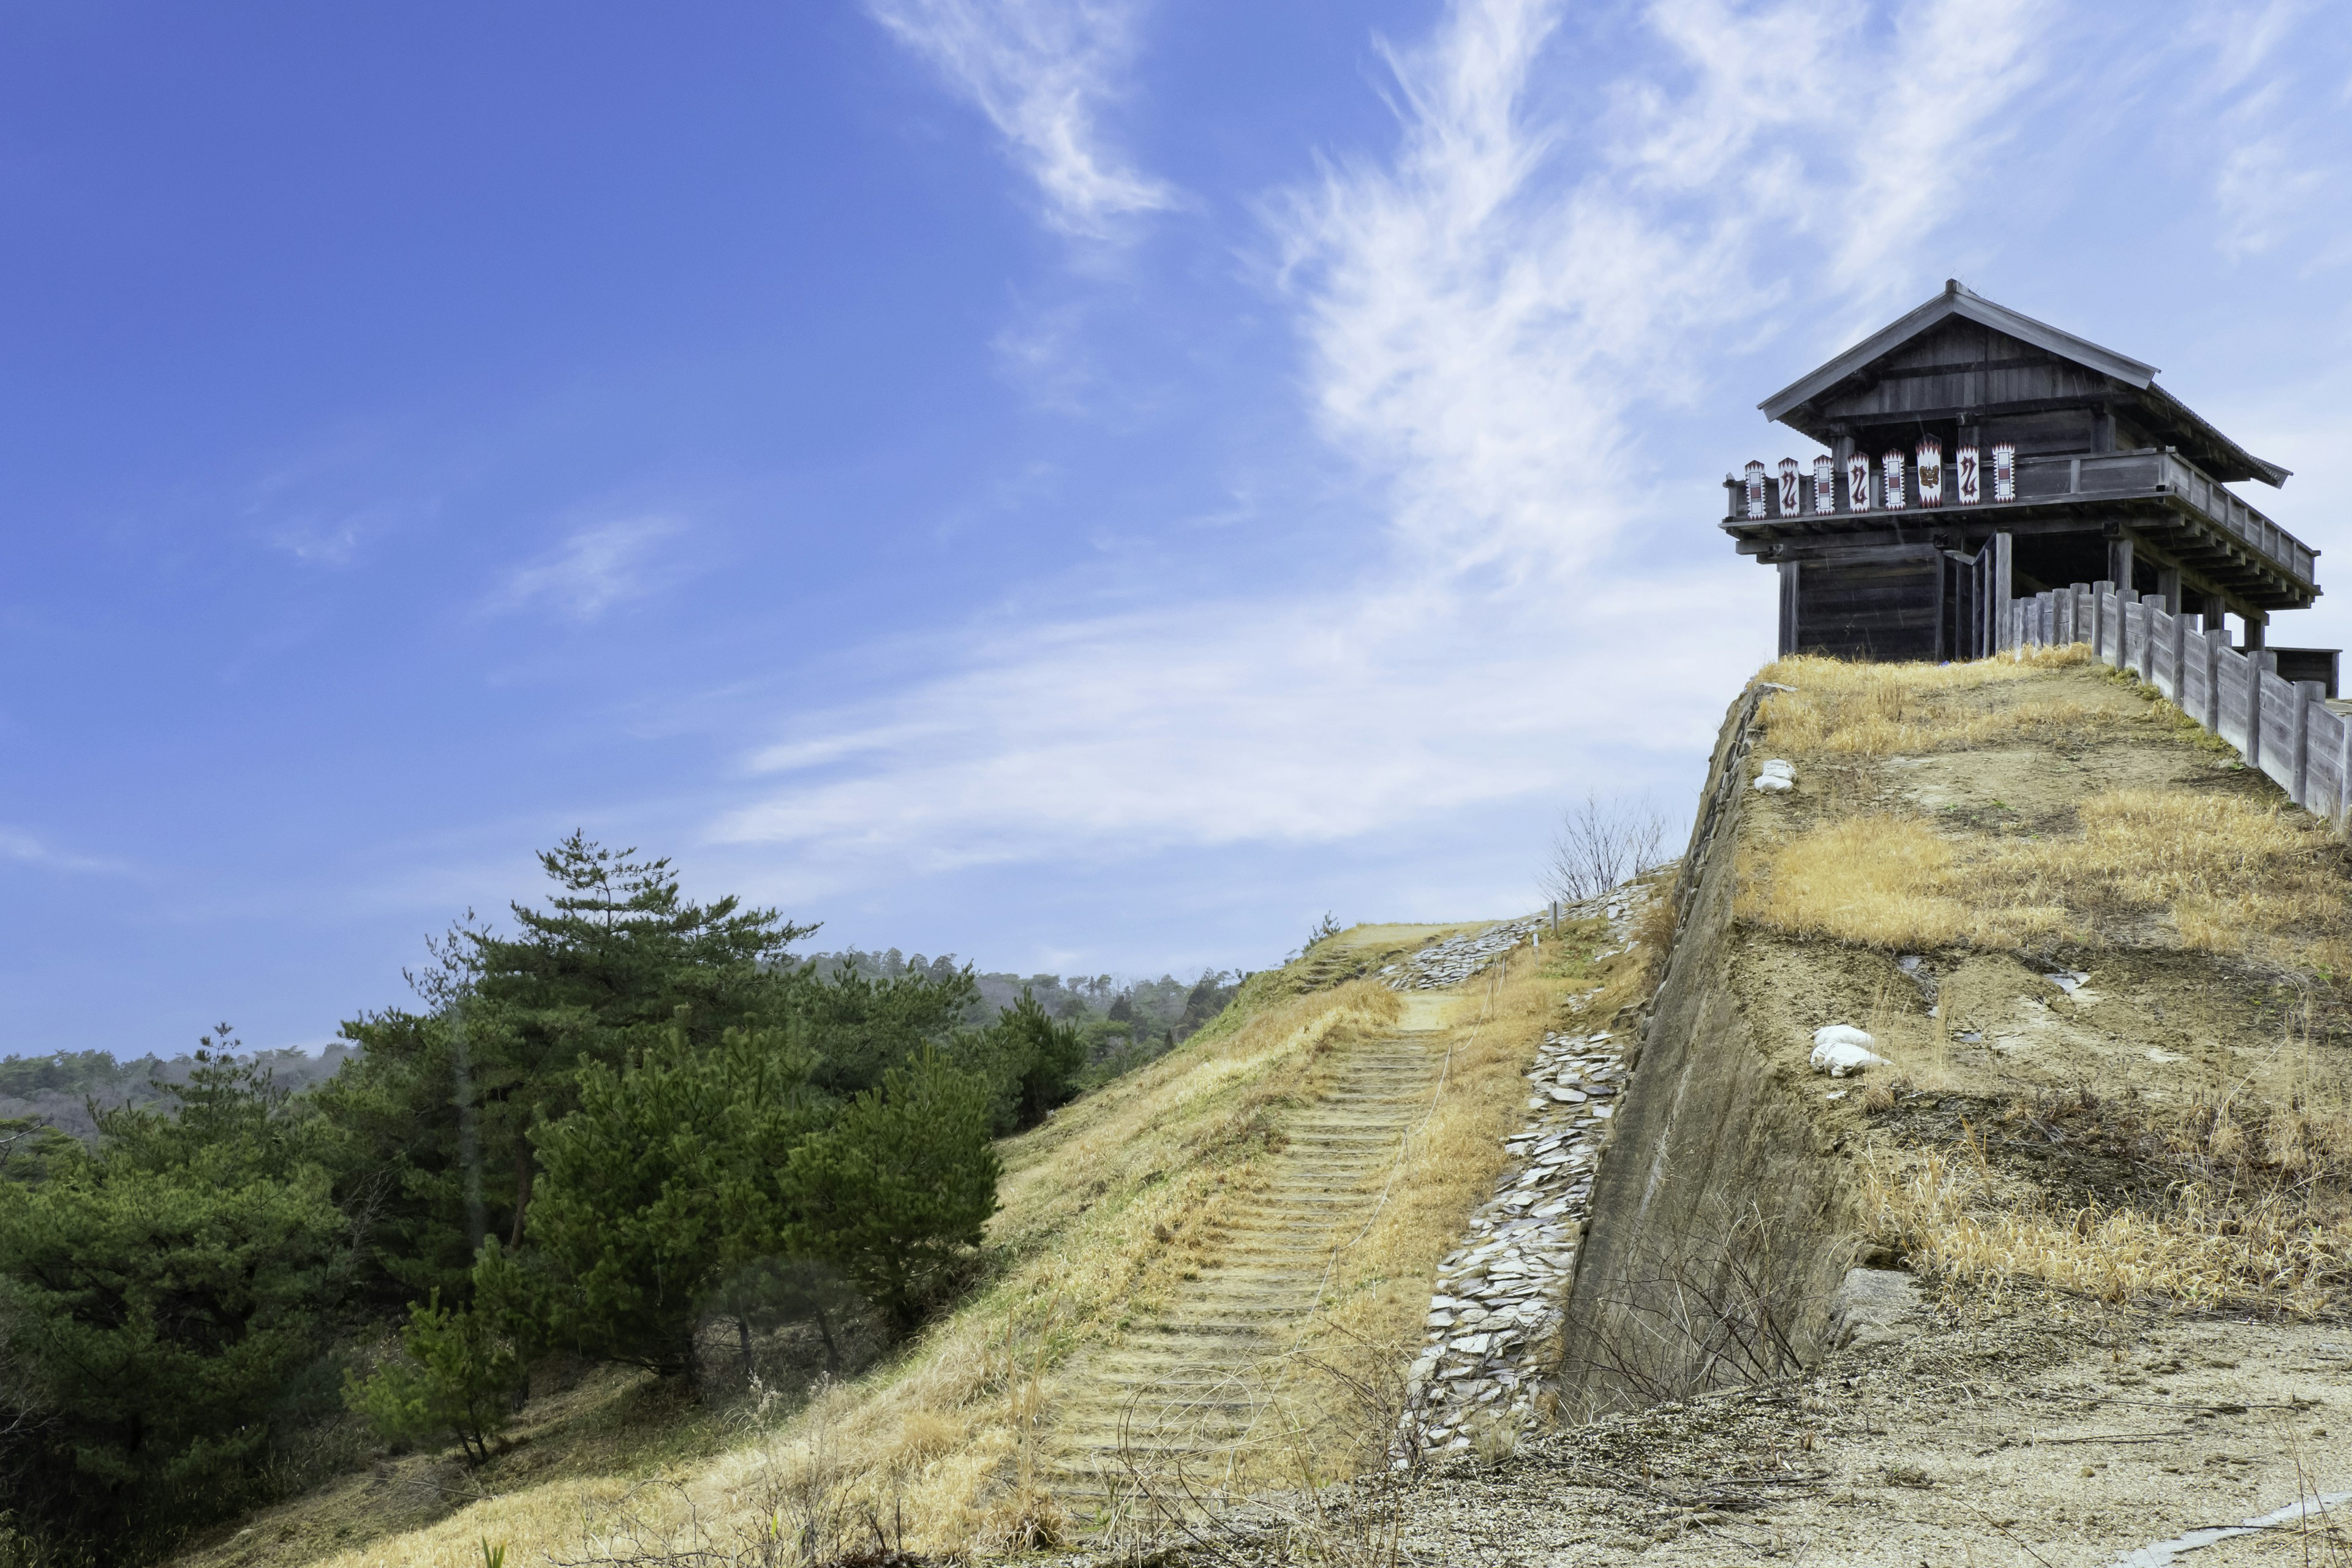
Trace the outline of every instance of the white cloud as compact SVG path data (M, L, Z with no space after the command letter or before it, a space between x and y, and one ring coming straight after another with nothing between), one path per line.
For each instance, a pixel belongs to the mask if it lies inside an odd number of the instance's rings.
M2301 230L2327 205L2329 192L2337 181L2327 170L2299 165L2294 147L2286 137L2271 135L2254 137L2229 149L2215 177L2215 197L2225 225L2220 242L2225 255L2237 260L2273 250Z
M1661 753L1704 744L1716 699L1661 719L1647 695L1652 683L1691 679L1714 652L1704 637L1640 654L1643 680L1566 681L1541 651L1559 617L1542 605L1489 599L1474 605L1415 594L1118 616L943 650L959 672L873 706L817 716L749 760L761 797L725 815L709 832L719 842L783 846L804 857L809 888L851 882L884 863L919 872L1068 854L1138 854L1176 846L1337 842L1486 804L1540 795L1598 757L1578 733L1645 739ZM1647 598L1631 594L1582 629L1622 648L1637 644ZM1738 624L1736 605L1684 595L1713 625Z
M2342 226L2328 194L2341 184L2342 93L2332 105L2315 75L2342 58L2342 29L2335 12L2295 0L2258 0L2252 4L2205 5L2184 18L2177 61L2185 90L2179 94L2179 115L2200 156L2209 159L2213 204L2220 219L2213 240L2224 258L2243 263L2320 233L2311 260L2321 267L2343 260Z
M611 522L576 531L548 557L514 571L488 604L495 611L546 606L582 620L593 619L616 604L645 595L671 581L676 574L656 559L656 546L681 531L682 525L673 518L649 517Z
M0 826L0 858L47 869L83 874L121 874L128 868L118 861L78 855L57 848L37 837L21 830Z
M775 846L798 858L806 889L867 874L1181 846L1352 842L1621 780L1638 789L1703 753L1724 702L1769 647L1769 587L1709 530L1710 487L1658 477L1670 456L1656 433L1712 385L1713 364L1775 313L1843 321L1928 292L1918 258L1948 230L1955 193L1980 175L2031 74L2029 24L2017 0L1927 0L1882 26L1856 5L1654 4L1636 69L1582 92L1564 3L1466 0L1419 46L1390 51L1402 126L1391 157L1334 159L1315 185L1268 203L1281 295L1294 307L1320 427L1382 487L1384 517L1365 531L1356 579L942 647L944 677L867 706L807 720L751 760L753 795L712 826L719 840ZM1671 527L1696 544L1664 567L1634 565L1634 526ZM1838 92L1772 90L1758 60L1783 61ZM1940 97L1912 66L1936 58Z
M1552 40L1563 8L1539 0L1470 0L1421 48L1391 54L1407 113L1392 163L1343 163L1278 219L1287 264L1299 286L1325 423L1335 438L1391 473L1403 534L1445 562L1577 569L1624 525L1655 512L1646 489L1642 422L1703 385L1704 367L1795 292L1785 268L1794 250L1826 258L1804 301L1845 314L1921 293L1916 258L2000 137L1998 115L2032 79L2022 5L1939 1L1906 11L1883 37L1859 6L1832 4L1735 8L1712 0L1664 0L1646 13L1666 58L1584 101L1584 124L1530 107L1538 64L1573 68ZM1903 65L1935 58L1933 79Z
M1140 5L1135 0L868 0L873 16L905 45L931 60L992 122L1045 198L1049 222L1072 234L1101 237L1121 218L1173 206L1178 197L1170 186L1132 168L1104 144L1098 119L1133 56Z

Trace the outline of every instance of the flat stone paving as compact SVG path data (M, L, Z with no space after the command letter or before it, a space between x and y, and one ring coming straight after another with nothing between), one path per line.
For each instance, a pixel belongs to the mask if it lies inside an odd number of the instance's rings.
M1426 1345L1407 1373L1407 1400L1391 1451L1392 1465L1408 1468L1419 1454L1465 1451L1481 1426L1500 1423L1524 1427L1536 1414L1537 1401L1554 1387L1557 1331L1589 1205L1595 1163L1627 1076L1618 1039L1605 1030L1584 1033L1548 1033L1529 1071L1528 1121L1504 1141L1514 1158L1493 1198L1472 1215L1463 1246L1443 1260L1427 1319ZM1623 952L1649 890L1627 886L1572 910L1579 919L1608 918L1611 941L1598 957Z

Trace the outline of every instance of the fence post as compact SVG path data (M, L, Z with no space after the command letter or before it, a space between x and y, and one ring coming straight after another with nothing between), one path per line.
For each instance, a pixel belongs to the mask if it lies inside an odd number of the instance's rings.
M2185 689L2183 668L2189 615L2185 609L2175 609L2171 616L2171 633L2169 658L2173 686L2173 701L2181 706Z
M2352 834L2352 714L2339 715L2343 721L2339 727L2338 768L2338 816L2340 829Z
M2210 733L2220 735L2221 721L2221 700L2219 687L2219 673L2221 655L2226 642L2226 631L2208 628L2201 633L2200 641L2205 669L2206 710L2201 721Z
M2295 804L2308 808L2310 801L2309 780L2309 717L2315 700L2324 695L2324 683L2311 681L2294 682L2292 773L2294 781L2292 795Z
M2106 626L2110 616L2114 585L2110 580L2095 581L2091 587L2091 645L2095 658L2105 663L2106 655Z
M2263 745L2262 722L2263 701L2263 667L2256 650L2249 649L2245 658L2247 669L2248 697L2247 741L2243 755L2248 768L2260 768Z

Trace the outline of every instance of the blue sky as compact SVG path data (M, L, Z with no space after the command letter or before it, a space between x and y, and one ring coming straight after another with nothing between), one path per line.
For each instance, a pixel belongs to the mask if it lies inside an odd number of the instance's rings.
M1315 920L1469 918L1529 908L1551 819L1586 788L1687 799L1722 709L1771 647L1771 584L1715 531L1727 468L1810 450L1755 413L1758 399L1958 276L1989 296L2159 365L2171 391L2296 478L2248 498L2324 551L2322 608L2280 621L2277 642L2352 644L2340 495L2351 488L2352 31L2324 5L1653 4L877 0L858 5L15 5L0 11L0 746L2 1052L179 1050L224 1016L253 1045L319 1044L357 1009L396 1003L425 932L535 889L530 853L572 828L677 857L697 893L740 891L826 925L818 944L897 945L1025 973L1263 965Z

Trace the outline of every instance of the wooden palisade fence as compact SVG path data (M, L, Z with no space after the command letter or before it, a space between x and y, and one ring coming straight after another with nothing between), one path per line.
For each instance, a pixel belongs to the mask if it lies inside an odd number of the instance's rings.
M2137 674L2280 784L2295 803L2352 832L2352 722L2326 705L2323 682L2283 680L2276 673L2276 653L2258 648L2242 652L2231 647L2225 630L2197 626L2194 614L2168 612L2160 595L2139 595L2104 581L2011 601L2007 642L2013 648L2087 643L2104 663Z

